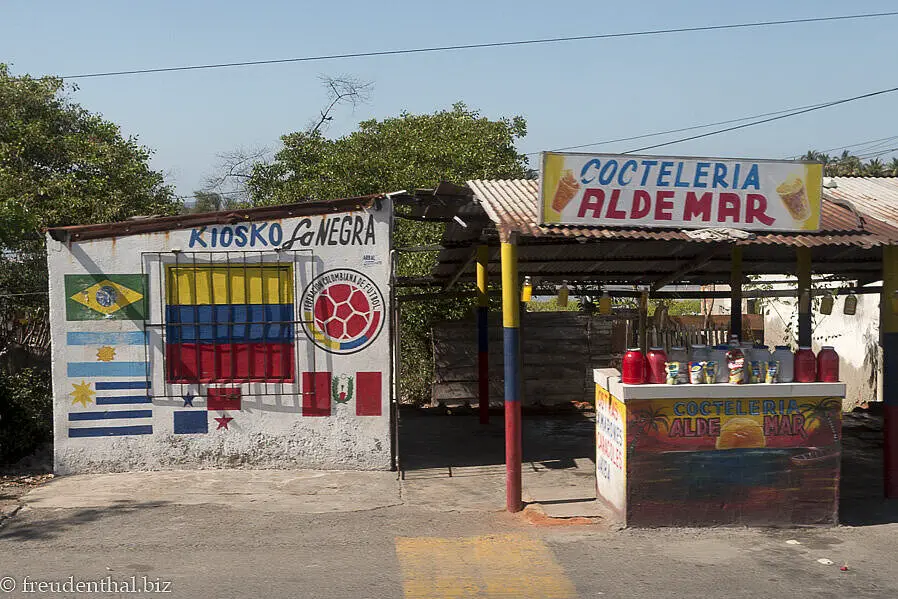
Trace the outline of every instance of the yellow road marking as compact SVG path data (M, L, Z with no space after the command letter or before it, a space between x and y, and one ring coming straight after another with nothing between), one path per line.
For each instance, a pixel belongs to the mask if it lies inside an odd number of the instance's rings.
M490 535L467 538L400 537L396 539L396 548L404 579L405 599L448 599L478 597L496 597L528 599L569 599L577 597L574 586L555 559L549 548L541 541L525 535Z

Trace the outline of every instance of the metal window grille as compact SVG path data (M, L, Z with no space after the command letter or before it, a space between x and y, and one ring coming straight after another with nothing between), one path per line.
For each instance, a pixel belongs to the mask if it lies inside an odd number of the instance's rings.
M283 385L297 382L298 345L306 340L300 329L303 322L298 314L297 277L304 264L313 265L308 256L296 256L309 251L291 252L185 252L153 253L149 261L158 264L157 279L160 283L158 313L162 318L161 322L146 322L147 330L155 329L160 332L165 386L171 391L163 396L179 396L192 385L199 391L202 385L254 383L252 395L272 395L284 393Z

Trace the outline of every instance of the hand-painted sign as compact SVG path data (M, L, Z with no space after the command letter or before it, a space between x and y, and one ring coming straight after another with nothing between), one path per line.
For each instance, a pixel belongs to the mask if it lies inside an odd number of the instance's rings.
M304 328L309 338L318 346L331 353L348 354L360 351L372 343L382 328L384 317L384 298L377 286L368 276L352 269L339 269L324 272L313 280L304 291L301 301Z
M626 430L626 409L623 403L609 394L607 390L597 386L596 407L596 436L597 452L596 459L597 485L599 496L604 498L620 511L625 509L626 454L625 450Z
M794 231L819 229L823 164L791 161L687 158L625 155L543 153L540 192L540 223L547 224L593 225L628 227L641 226L687 228L731 227L736 229Z

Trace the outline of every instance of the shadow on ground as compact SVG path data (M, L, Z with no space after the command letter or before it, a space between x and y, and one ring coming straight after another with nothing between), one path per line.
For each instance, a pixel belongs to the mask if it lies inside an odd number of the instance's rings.
M45 514L36 518L12 518L4 522L0 528L0 541L10 540L22 541L48 540L58 537L75 528L101 520L132 514L139 511L154 509L166 506L169 502L153 502L119 501L113 505L96 508L89 508L70 510L64 513L54 510L49 514Z
M502 413L491 413L489 425L482 425L474 411L448 416L443 411L411 409L403 409L400 417L399 438L400 469L404 471L424 469L500 465L505 463L504 418ZM576 412L556 414L525 414L522 419L522 439L523 461L537 463L548 469L563 469L575 467L575 459L581 458L595 461L595 422L593 413Z
M455 468L461 469L458 475L472 475L478 473L498 473L505 460L503 414L492 413L489 425L481 425L475 412L470 411L446 415L444 410L428 409L404 409L400 417L399 440L400 468L405 478L420 476L447 476L416 471L446 469L451 477ZM843 455L840 494L840 523L851 526L865 526L898 522L898 500L883 499L882 448L882 415L875 409L844 414L843 423ZM594 472L582 468L584 460L595 461L594 413L525 414L522 420L522 442L524 470L567 471L583 476L594 476ZM546 499L539 502L546 505L590 501L587 497L574 496Z
M846 414L843 418L843 448L842 471L840 494L840 522L845 525L856 526L863 526L898 522L898 499L886 500L883 496L883 464L882 457L883 449L882 416L880 410L872 409L868 411L858 411Z

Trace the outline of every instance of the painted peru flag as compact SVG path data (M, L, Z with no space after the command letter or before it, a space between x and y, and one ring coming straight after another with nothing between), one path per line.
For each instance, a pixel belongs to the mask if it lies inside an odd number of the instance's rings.
M194 383L230 382L235 381L290 382L294 380L294 348L295 340L293 280L292 264L225 265L221 264L186 264L168 266L166 276L166 377L169 382Z

